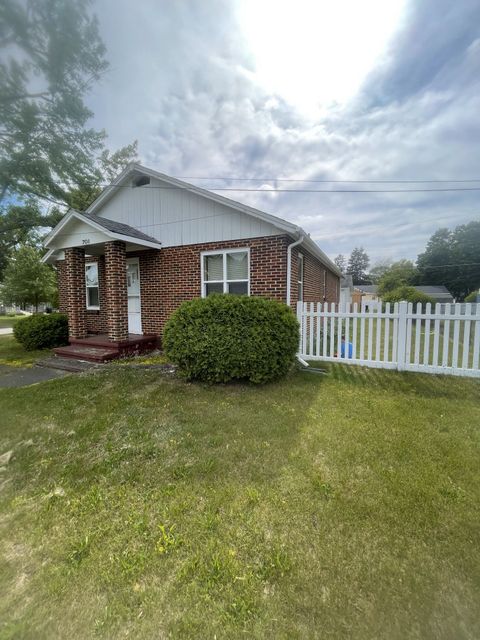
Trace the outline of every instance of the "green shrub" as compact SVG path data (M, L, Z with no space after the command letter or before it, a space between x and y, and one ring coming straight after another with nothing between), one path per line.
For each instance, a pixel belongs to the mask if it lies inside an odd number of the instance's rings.
M479 290L475 290L473 291L465 297L465 302L470 303L475 303L477 300L477 296L480 295L480 291Z
M26 350L32 350L60 346L68 344L68 320L66 316L62 314L57 313L45 315L33 315L18 321L13 330L14 336L19 343L23 345Z
M229 295L212 295L206 298L184 302L168 321L164 333L164 348L171 361L178 365L182 374L188 379L195 379L215 383L223 383L233 380L246 380L257 384L280 378L287 373L295 361L299 340L299 325L293 311L281 302L253 297Z
M420 302L423 306L428 303L434 304L435 301L429 296L411 286L401 286L389 292L382 297L382 301L392 303L404 301L410 302L415 304Z

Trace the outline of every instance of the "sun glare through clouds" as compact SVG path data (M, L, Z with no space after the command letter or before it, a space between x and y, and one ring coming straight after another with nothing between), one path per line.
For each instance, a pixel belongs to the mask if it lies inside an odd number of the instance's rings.
M356 93L366 75L385 50L390 38L399 26L405 8L405 0L271 0L240 0L238 8L238 19L249 49L253 57L255 80L267 90L279 95L306 113L312 115L335 102L344 103Z

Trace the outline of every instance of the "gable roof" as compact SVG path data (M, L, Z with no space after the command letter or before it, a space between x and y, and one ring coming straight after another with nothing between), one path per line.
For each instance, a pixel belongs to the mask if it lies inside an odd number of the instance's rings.
M354 286L356 287L355 288L365 293L374 295L377 294L378 289L378 285L370 285L358 284Z
M92 214L84 212L76 212L82 217L103 227L107 230L118 234L130 237L151 242L158 244L162 244L159 241L152 237L129 225L108 219Z
M301 227L283 219L217 194L208 190L170 176L136 163L130 163L111 185L107 186L90 206L86 210L86 214L96 214L117 192L119 187L124 186L133 175L145 175L162 181L172 186L197 195L223 205L240 212L254 217L271 224L280 230L287 233L297 239L303 237L302 244L335 274L341 277L341 272L335 264L320 248Z
M51 246L62 230L73 221L77 220L86 224L96 230L100 231L113 240L120 240L143 246L157 248L161 248L161 243L153 237L147 235L135 228L128 225L97 216L93 214L85 213L70 209L51 232L47 236L44 241L44 245L52 250L44 256L43 260L47 261L54 251Z

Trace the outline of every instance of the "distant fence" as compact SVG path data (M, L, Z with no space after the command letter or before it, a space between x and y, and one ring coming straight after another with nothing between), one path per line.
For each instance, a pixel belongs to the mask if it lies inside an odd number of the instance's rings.
M301 329L299 356L305 360L323 360L374 367L463 376L480 377L480 305L471 304L425 305L417 304L415 309L412 303L403 302L392 304L386 303L383 308L379 304L373 309L358 308L357 304L339 309L336 304L306 303L298 302L297 315Z

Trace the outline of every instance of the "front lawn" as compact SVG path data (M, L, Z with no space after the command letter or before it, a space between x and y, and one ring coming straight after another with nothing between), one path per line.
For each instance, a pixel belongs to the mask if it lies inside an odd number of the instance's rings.
M5 365L18 367L31 366L39 359L51 355L51 350L46 349L42 350L26 351L23 346L19 344L13 336L9 335L0 336L0 366Z
M18 320L19 320L25 317L24 315L12 316L4 315L0 315L0 328L10 328L14 326Z
M214 638L467 639L480 637L480 431L480 381L332 365L327 376L299 372L280 384L257 388L237 385L213 387L190 384L148 370L114 367L92 374L72 376L23 389L0 390L0 455L13 449L13 456L1 475L0 638Z

